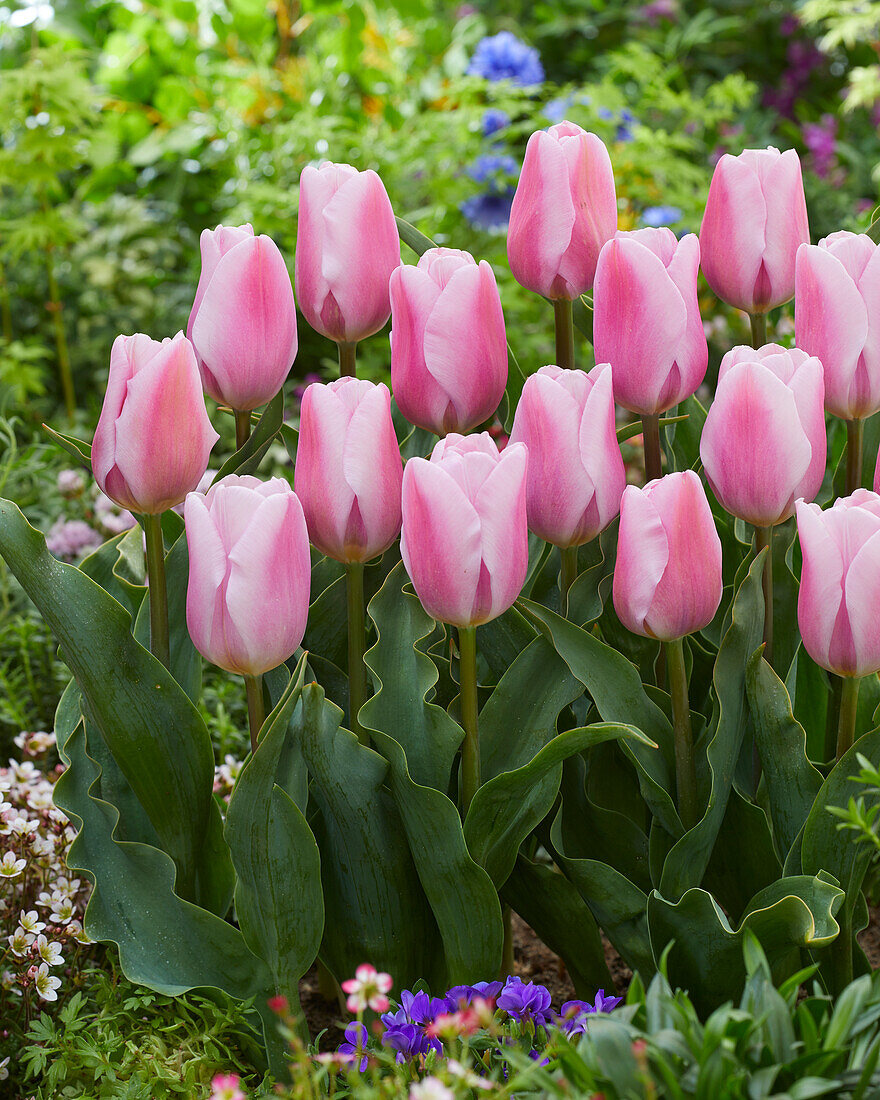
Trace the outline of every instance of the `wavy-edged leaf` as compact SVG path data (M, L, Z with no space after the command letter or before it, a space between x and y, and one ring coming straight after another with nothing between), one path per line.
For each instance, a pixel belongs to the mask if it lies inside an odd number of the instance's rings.
M142 529L136 525L105 542L80 562L79 568L124 606L134 620L146 594L144 554Z

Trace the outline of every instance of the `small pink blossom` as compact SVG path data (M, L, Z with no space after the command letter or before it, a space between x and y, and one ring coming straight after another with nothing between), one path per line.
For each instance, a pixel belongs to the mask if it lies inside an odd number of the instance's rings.
M370 964L363 964L356 969L355 978L342 982L342 989L348 996L346 1004L349 1012L356 1014L368 1007L377 1012L386 1012L390 1006L386 994L392 988L393 982L390 974L379 972Z
M212 1092L209 1100L246 1100L246 1094L239 1089L240 1079L236 1074L218 1074L211 1080Z

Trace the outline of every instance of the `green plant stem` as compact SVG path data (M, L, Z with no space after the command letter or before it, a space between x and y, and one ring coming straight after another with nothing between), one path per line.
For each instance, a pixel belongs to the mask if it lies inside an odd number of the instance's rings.
M339 342L338 349L340 377L356 377L356 343L351 343Z
M246 689L251 750L252 754L256 752L259 738L259 734L265 720L265 709L263 697L262 675L253 676L245 674L244 678Z
M346 564L346 581L348 624L348 666L349 688L349 713L351 728L362 744L369 745L369 738L359 722L359 711L366 700L367 690L366 668L364 662L365 637L364 576L364 563L353 562Z
M765 610L763 639L765 644L764 657L773 668L773 574L772 551L773 530L773 527L755 527L755 536L756 554L760 553L765 546L769 549L763 568L762 583Z
M462 719L465 735L462 745L461 778L461 802L462 818L466 817L469 807L480 785L480 754L478 720L477 668L476 627L458 627L460 666L460 695Z
M146 539L146 558L149 590L148 595L150 607L150 643L151 653L168 669L170 661L168 613L163 534L161 524L161 515L143 515L143 522Z
M503 942L501 968L499 978L505 980L514 973L515 960L512 921L512 911L510 906L505 905L502 909L502 916L504 933Z
M235 422L236 442L236 450L240 450L247 442L250 436L251 426L251 416L250 411L244 410L233 410Z
M4 341L11 344L14 334L10 298L6 279L4 266L0 262L0 320L2 320L2 330Z
M641 419L643 428L643 439L646 483L658 479L662 476L662 457L660 439L659 415L643 415Z
M68 348L62 315L63 307L54 270L52 247L46 249L46 264L49 299L47 307L51 314L55 339L59 372L66 412L69 420L73 421L75 416L76 402Z
M664 644L666 655L672 703L676 773L676 784L679 815L686 830L693 827L697 820L696 774L683 639L677 639Z
M767 317L766 313L749 313L752 347L757 349L763 346L767 343Z
M560 548L560 572L559 577L560 601L563 615L568 616L568 598L571 587L577 577L578 559L578 546Z
M854 741L860 681L860 677L842 677L836 756L838 761L852 746Z
M846 486L845 495L849 496L860 487L862 478L862 461L864 420L860 419L846 420L847 438Z
M574 331L573 320L573 306L571 301L566 299L554 300L555 343L556 365L563 369L575 369Z

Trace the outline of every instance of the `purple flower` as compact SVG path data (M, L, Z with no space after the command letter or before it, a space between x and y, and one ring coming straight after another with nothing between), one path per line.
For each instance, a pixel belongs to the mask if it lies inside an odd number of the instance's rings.
M510 976L497 1000L497 1007L508 1013L515 1021L531 1020L538 1025L544 1025L549 1022L551 996L546 987L530 982L525 983L518 977Z
M674 20L678 13L678 0L653 0L653 2L646 4L637 15L639 19L652 25L656 25L661 20Z
M503 110L496 108L488 108L484 114L482 124L482 132L484 137L489 138L496 134L508 126L511 120L509 115Z
M421 1025L425 1025L433 1021L438 1014L445 1013L447 1008L446 998L431 998L428 993L422 991L415 993L405 989L400 996L400 1004L410 1022Z
M646 226L656 228L666 226L678 222L682 215L682 210L674 206L664 206L647 207L642 211L641 220L642 224Z
M345 1027L345 1041L338 1047L338 1052L349 1056L354 1060L359 1058L358 1068L361 1073L366 1069L368 1062L366 1051L368 1039L368 1031L364 1024L357 1022L353 1022Z
M100 545L103 540L100 534L82 520L66 520L62 515L54 522L47 535L46 542L50 553L59 558L70 560L80 556Z
M614 996L605 996L604 989L600 989L597 993L594 1003L593 1008L596 1013L610 1012L621 1003L623 998Z
M570 1037L586 1033L589 1016L599 1013L609 1012L620 1003L621 997L606 997L603 990L599 990L593 1003L580 1000L569 1000L562 1005L561 1012L557 1019L558 1024Z
M521 87L533 87L542 83L545 75L538 51L524 43L509 31L503 31L495 35L487 37L480 41L466 71L468 75L478 76L493 82L508 79Z
M477 158L468 169L468 174L475 182L488 184L486 190L460 204L462 212L473 225L490 232L506 231L515 189L512 182L518 174L519 166L512 156L504 154L487 154Z
M458 1010L462 1001L469 1006L475 998L481 998L487 1000L496 1000L503 987L502 981L484 982L471 985L461 985L453 987L446 994L446 1004L449 1010L454 1012Z
M516 178L519 173L519 166L517 162L512 156L505 154L486 154L478 157L467 169L467 175L477 183L488 182L501 188L509 178Z
M833 114L824 114L819 123L808 123L803 126L803 135L804 141L811 155L811 166L819 178L827 178L836 164L837 156L836 146L837 120Z
M427 993L404 990L400 996L400 1006L395 1011L383 1014L380 1018L386 1029L382 1037L382 1043L397 1051L397 1061L401 1062L427 1053L433 1049L439 1054L442 1050L442 1045L437 1039L426 1035L425 1026L433 1022L436 1016L447 1011L446 998L432 998Z

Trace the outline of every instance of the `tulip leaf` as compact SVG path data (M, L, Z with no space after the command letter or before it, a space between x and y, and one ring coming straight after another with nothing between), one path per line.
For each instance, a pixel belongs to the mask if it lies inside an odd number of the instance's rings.
M98 585L77 568L57 561L48 553L43 536L31 527L15 504L0 499L0 552L60 643L67 662L83 694L87 716L94 722L178 869L177 890L216 912L225 911L232 886L229 860L207 858L206 854L222 849L220 813L213 799L213 752L209 735L199 712L163 666L131 636L129 612Z
M875 243L880 243L880 218L879 218L872 221L869 227L865 231L866 235L870 237Z
M728 798L725 814L702 885L715 897L731 921L738 921L745 912L751 898L758 892L782 877L782 864L774 848L768 817L761 807L743 797L734 785ZM748 858L743 858L743 852L748 852Z
M660 419L660 425L668 424L670 430L660 433L669 462L669 471L679 471L698 468L701 462L699 449L700 439L707 414L706 410L695 396L691 395L678 406L681 415Z
M232 455L225 461L212 481L212 485L231 474L241 475L254 474L283 424L283 390L279 391L266 406L248 440Z
M616 432L618 443L621 443L642 434L644 429L642 421L637 421L623 425L617 428ZM661 428L684 421L688 419L688 414L683 414L670 417L660 417L659 424Z
M60 433L44 423L42 427L57 445L69 454L83 467L91 473L92 469L91 460L91 444L66 434Z
M436 242L415 228L412 224L400 217L395 217L400 238L413 251L419 256L431 249L437 247Z
M586 296L582 295L572 301L572 318L574 326L586 339L589 343L593 344L593 312L592 303Z
M146 594L143 537L142 529L137 525L116 535L100 546L80 562L79 568L126 608L134 620Z

